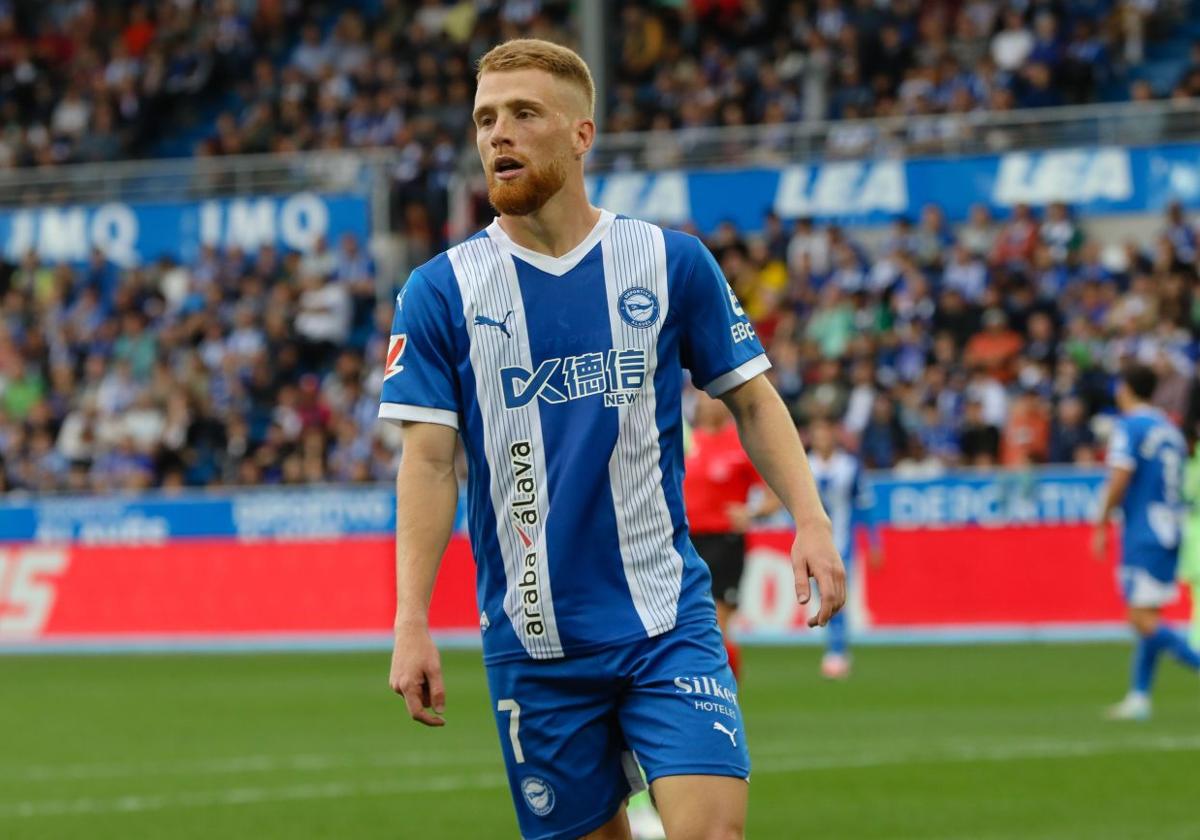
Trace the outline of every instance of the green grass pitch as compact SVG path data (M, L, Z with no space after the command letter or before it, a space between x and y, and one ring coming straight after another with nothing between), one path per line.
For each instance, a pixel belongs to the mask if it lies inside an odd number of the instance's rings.
M478 653L447 652L448 724L443 731L424 730L406 719L402 701L386 691L387 654L381 653L79 657L13 657L0 659L0 838L226 838L419 838L423 840L484 840L517 837ZM1129 647L1114 644L860 649L852 681L826 684L816 675L818 652L813 647L749 649L741 694L754 765L748 838L1154 838L1200 838L1200 682L1168 662L1162 664L1155 720L1145 724L1111 724L1100 719L1102 707L1122 694Z

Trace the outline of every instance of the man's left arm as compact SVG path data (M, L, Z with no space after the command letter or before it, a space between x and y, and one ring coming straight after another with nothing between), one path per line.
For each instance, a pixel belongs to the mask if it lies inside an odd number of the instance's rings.
M806 605L811 597L810 577L815 579L821 596L820 611L808 621L810 626L824 626L842 607L846 598L844 565L834 545L831 522L821 503L805 452L788 411L775 389L763 375L758 375L720 395L734 416L742 444L758 472L787 509L795 521L797 534L791 551L797 600Z
M1104 489L1100 509L1094 523L1092 542L1092 549L1096 558L1101 560L1106 559L1109 521L1113 512L1122 504L1132 478L1133 472L1128 468L1115 466L1110 469L1109 476Z
M1097 559L1104 560L1107 552L1108 524L1113 512L1122 504L1131 482L1136 463L1134 455L1134 443L1124 421L1118 420L1108 443L1107 461L1109 468L1109 476L1104 488L1100 506L1094 524L1092 539L1092 549Z

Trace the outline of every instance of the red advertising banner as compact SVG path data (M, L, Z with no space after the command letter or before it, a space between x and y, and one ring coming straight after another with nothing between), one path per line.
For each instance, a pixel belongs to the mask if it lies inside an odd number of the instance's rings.
M884 529L882 536L884 562L877 568L867 567L865 578L872 626L1089 623L1122 621L1126 615L1115 578L1119 541L1115 529L1110 532L1108 558L1102 562L1093 556L1090 545L1091 526L1074 524L991 528L978 526L934 530ZM1165 613L1172 619L1184 619L1191 614L1186 589L1181 587L1181 599Z
M16 544L0 545L0 642L95 638L110 639L269 634L343 634L388 632L394 615L394 540L385 536L318 541L242 542L231 540L183 540L156 546L52 546ZM469 630L479 627L474 591L474 566L466 539L455 537L443 561L430 619L436 629Z
M1097 561L1090 549L1091 527L1082 524L996 527L973 526L937 529L879 529L881 549L878 566L866 561L865 540L861 535L851 577L849 609L853 624L874 630L932 628L980 629L1023 626L1051 629L1056 625L1117 624L1126 619L1115 578L1117 534L1111 534L1109 558ZM746 632L772 634L801 632L806 629L807 611L795 603L789 554L792 541L791 532L763 532L750 535L737 629ZM1181 599L1165 612L1169 619L1185 620L1191 611L1187 590L1181 586Z
M45 641L120 642L137 640L277 636L335 637L341 634L386 634L391 627L394 607L393 539L373 536L297 541L179 540L157 545L50 545L14 542L0 545L0 645ZM882 529L882 564L856 563L852 582L851 619L857 627L880 631L922 628L973 629L1119 623L1124 618L1113 575L1114 557L1102 562L1091 557L1086 525ZM789 553L791 532L751 534L739 622L741 632L784 636L804 631L805 611L794 602ZM431 626L442 632L475 633L478 626L473 564L467 539L455 536L441 566L431 612ZM1181 620L1191 613L1185 595L1167 614Z

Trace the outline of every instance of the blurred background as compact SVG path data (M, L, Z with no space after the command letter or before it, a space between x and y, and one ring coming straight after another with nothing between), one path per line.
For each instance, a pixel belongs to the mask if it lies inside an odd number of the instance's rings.
M797 808L837 837L1192 837L1180 770L1200 759L1195 686L1167 674L1152 735L1105 728L1095 710L1122 692L1128 652L1110 565L1089 555L1087 523L1100 492L1115 372L1132 358L1158 371L1156 402L1193 440L1199 418L1200 5L1192 0L402 0L169 0L0 3L0 653L0 836L342 836L515 837L484 695L470 553L461 524L444 561L431 619L447 649L454 733L413 732L386 690L398 430L375 420L394 299L411 269L491 221L470 118L476 59L508 37L544 37L578 48L597 76L600 137L587 165L594 204L699 235L718 259L772 358L771 376L804 436L816 418L834 422L840 445L871 471L852 562L855 677L836 687L818 682L814 634L791 599L787 522L773 517L753 529L736 630L749 645L742 697L751 731L779 733L760 754L750 837L797 837ZM1186 591L1169 616L1185 622L1192 612Z

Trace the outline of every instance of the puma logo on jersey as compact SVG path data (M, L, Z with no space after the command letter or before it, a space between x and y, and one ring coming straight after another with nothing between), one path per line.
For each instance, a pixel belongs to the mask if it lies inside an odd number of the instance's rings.
M384 380L388 379L405 369L398 363L403 354L407 344L407 338L406 334L390 335L389 347L387 352Z
M736 737L737 728L730 730L719 722L714 722L712 727L714 731L719 731L727 735L730 738L732 746L736 748Z
M508 329L507 323L513 314L513 310L509 310L503 319L498 321L483 315L476 315L473 323L477 326L485 326L499 329L506 337L511 338L511 334Z

